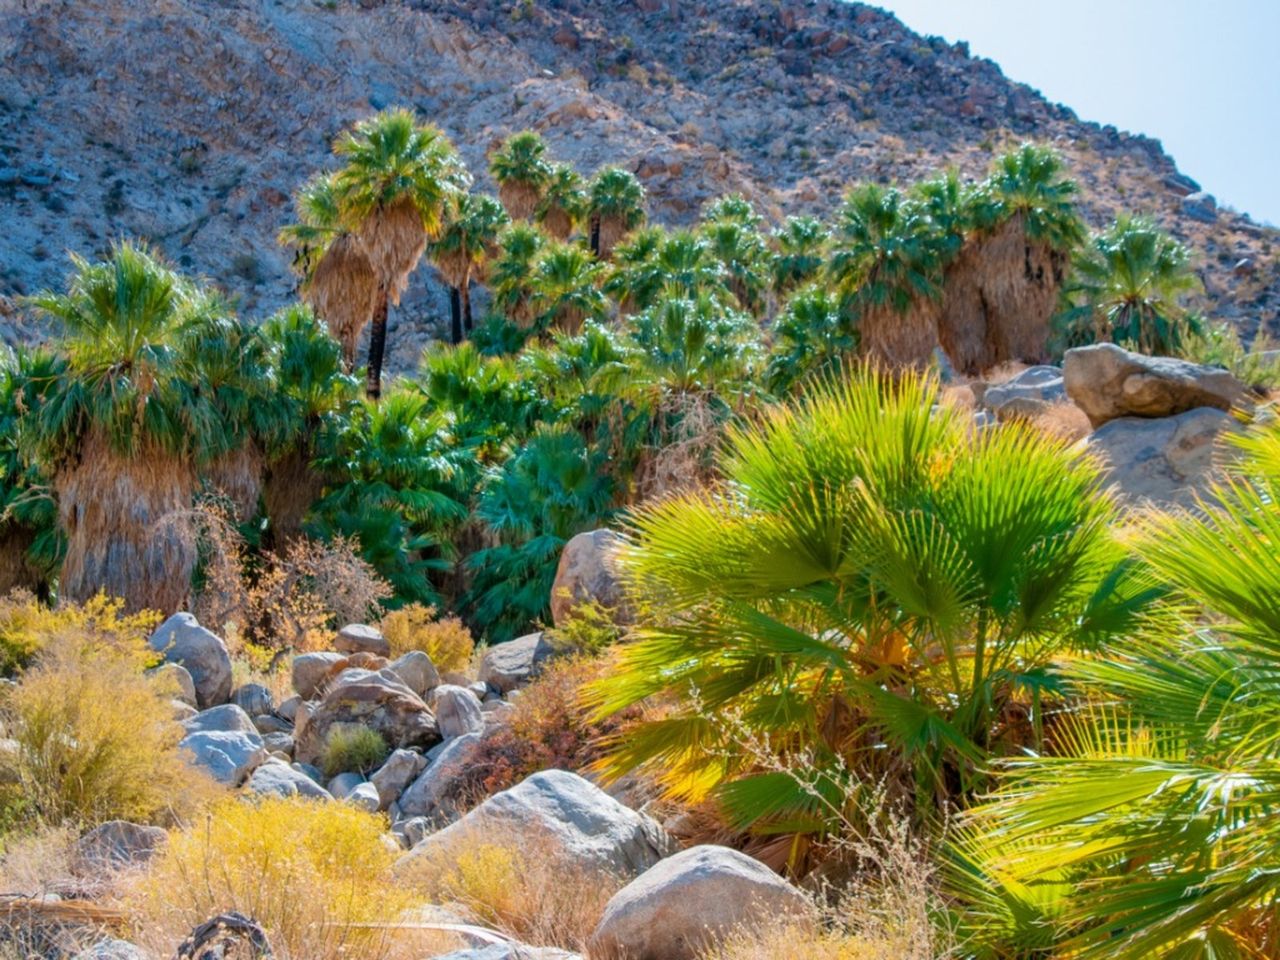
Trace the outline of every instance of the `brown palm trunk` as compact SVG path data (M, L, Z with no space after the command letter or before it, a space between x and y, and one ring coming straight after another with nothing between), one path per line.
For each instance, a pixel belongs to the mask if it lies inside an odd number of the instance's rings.
M59 585L60 599L84 603L100 592L122 599L128 612L150 609L169 615L189 602L191 576L197 557L197 541L182 519L191 508L197 478L188 461L153 446L142 449L134 457L118 454L97 429L83 439L78 462L64 468L56 478L60 523L67 538L67 549Z
M450 286L451 342L456 345L462 342L463 336L463 327L461 299L461 292L459 286Z
M324 483L323 478L311 465L311 453L306 447L297 447L269 465L263 487L263 504L268 520L272 547L280 553L288 544L302 535L303 521L312 504L320 497Z
M600 217L596 215L592 215L590 222L590 247L593 255L599 258L600 254Z
M369 398L376 401L381 396L381 379L387 335L387 325L389 308L388 293L385 287L380 291L371 326L368 364L366 380L366 393Z
M463 280L461 288L461 307L463 326L467 334L470 334L474 328L470 290L470 277Z

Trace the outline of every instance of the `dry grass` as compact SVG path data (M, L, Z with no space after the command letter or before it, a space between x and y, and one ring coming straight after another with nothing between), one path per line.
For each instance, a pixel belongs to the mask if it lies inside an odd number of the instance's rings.
M206 818L184 830L172 831L166 851L127 890L122 903L137 917L143 932L142 945L166 957L191 929L217 913L235 909L261 922L281 960L390 960L431 955L422 937L440 942L441 936L393 929L422 899L391 879L391 868L398 854L383 843L384 819L344 804L272 798L250 803L231 798L213 807Z
M540 191L538 187L523 181L508 180L499 185L499 199L513 221L529 220L533 215L540 200Z
M1093 428L1084 412L1072 402L1062 401L1051 405L1047 410L1032 419L1032 425L1049 435L1073 442L1081 440L1089 435Z
M412 199L404 196L390 206L379 210L366 218L358 234L377 278L385 287L391 305L399 305L401 295L407 286L408 278L425 252L428 236L422 216Z
M379 626L390 647L392 659L412 651L425 651L440 672L463 672L467 670L476 647L473 637L461 620L454 616L437 619L436 608L413 603L384 615Z
M242 523L253 519L258 512L259 499L262 489L265 466L262 453L254 442L250 441L216 459L203 469L203 477L208 487L226 499L232 507L236 520Z
M402 872L403 881L434 901L458 908L476 923L495 928L523 942L582 952L610 898L626 881L567 859L553 842L525 833L505 835L488 832L483 836L464 836L415 857L410 868Z
M302 290L305 299L325 323L330 333L342 346L345 365L348 371L354 369L356 346L360 333L374 315L379 293L379 280L373 264L361 241L353 235L343 235L334 240L329 246Z
M935 300L917 297L906 311L899 311L890 305L868 307L861 313L858 326L862 356L891 370L911 368L927 369L939 344L939 324L940 306Z
M659 447L644 451L636 472L637 498L642 502L703 488L712 482L714 474L714 453L722 436L721 424L706 397L698 394L678 393L664 398L655 414L657 419L677 422L674 435L664 438L665 442Z

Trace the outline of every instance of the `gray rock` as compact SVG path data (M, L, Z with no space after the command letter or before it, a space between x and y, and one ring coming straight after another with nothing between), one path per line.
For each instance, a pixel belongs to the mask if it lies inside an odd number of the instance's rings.
M1218 215L1216 199L1213 195L1203 191L1199 191L1181 198L1181 210L1184 215L1198 221L1208 223L1216 222Z
M1231 415L1215 408L1199 408L1172 417L1157 419L1121 418L1108 422L1085 440L1086 449L1101 458L1107 467L1106 478L1127 502L1141 504L1193 506L1198 497L1207 497L1217 473L1218 454L1228 453L1218 441L1224 431L1238 430L1239 426Z
M134 944L120 939L106 939L98 942L73 956L71 960L148 960L147 954Z
M412 817L412 818L396 820L393 824L393 831L401 840L402 846L410 848L418 843L429 834L432 828L431 822L426 817Z
M982 394L982 406L998 415L1002 407L1011 401L1027 399L1052 403L1065 400L1067 396L1062 369L1052 365L1041 365L1028 368L1004 383L988 386Z
M349 624L338 631L334 646L337 651L348 653L366 652L385 657L389 656L390 650L389 644L377 628L362 624Z
M789 915L802 918L810 914L809 900L797 889L755 859L727 847L707 845L692 847L663 860L612 896L589 943L592 960L696 960L732 930L748 925L772 922Z
M485 682L480 680L476 680L465 684L466 689L470 690L477 698L483 701L494 696L493 692Z
M463 687L452 685L442 685L435 690L434 705L436 720L441 736L447 739L470 733L481 733L484 728L484 719L481 708L481 704L473 692Z
M398 749L393 752L378 770L370 776L370 781L378 792L381 809L387 809L398 799L408 785L418 777L426 766L427 761L421 754L408 750Z
M205 769L216 781L232 786L239 786L266 758L266 748L261 736L255 732L233 731L204 731L189 734L179 744L179 749L187 752L194 764Z
M376 787L368 781L364 781L351 790L342 800L369 813L377 813L380 808L380 799Z
M173 719L181 723L193 718L198 715L199 711L193 706L181 700L175 699L169 701Z
M159 682L167 684L173 689L176 695L176 699L193 707L197 707L197 696L194 682L189 671L184 667L175 662L167 662L148 671L149 675L155 677Z
M276 714L281 718L291 724L295 722L300 704L303 702L301 697L295 695L282 702L276 710Z
M376 673L352 668L344 672L330 684L323 698L305 718L300 712L294 735L298 759L315 763L323 754L329 729L336 725L362 725L378 731L390 747L427 746L440 740L434 716L422 699L387 670Z
M510 943L468 948L437 956L435 960L582 960L582 956L551 947L532 947L524 944Z
M312 764L302 763L295 761L289 766L296 771L304 774L318 784L322 782L324 778L321 770Z
M417 857L428 857L475 836L495 837L504 835L545 840L550 851L574 864L628 877L635 876L676 850L675 843L655 820L620 804L598 787L572 772L550 770L537 773L511 788L490 797L453 824L425 838L400 861L407 868ZM418 813L402 801L406 814ZM449 743L462 743L467 737Z
M607 529L598 529L578 534L570 539L563 549L557 568L550 601L553 621L556 626L563 626L574 606L582 602L593 601L613 610L620 623L628 620L623 589L614 566L614 557L618 548L624 541L620 534Z
M253 721L244 710L234 704L225 704L202 711L182 723L188 734L212 731L258 733Z
M424 696L431 690L438 686L440 682L439 673L428 655L422 651L410 651L388 664L387 669L394 673L412 690L420 696Z
M195 690L197 706L202 709L225 703L230 698L232 683L232 670L230 657L223 640L200 625L191 613L180 612L171 616L158 627L149 640L151 649L164 655L166 662L177 663L186 669L191 676Z
M271 692L263 684L253 683L241 685L232 694L232 702L239 706L251 717L255 717L272 713L274 708Z
M403 792L397 801L404 817L422 816L438 822L452 818L456 813L457 789L469 769L471 760L481 744L480 734L471 733L446 741L422 772Z
M1246 401L1244 385L1227 371L1168 357L1151 357L1125 350L1113 344L1105 343L1066 351L1063 367L1065 387L1069 396L1085 413L1095 428L1120 417L1160 418L1173 416L1202 406L1227 410Z
M110 871L145 863L162 850L167 841L167 832L161 828L114 819L90 830L77 840L73 854L73 865L76 872L85 875L102 871Z
M246 785L246 789L260 795L287 797L294 796L324 800L333 800L332 794L308 775L283 762L267 761L254 770Z
M337 799L344 799L357 787L366 781L361 774L354 772L343 772L332 778L327 785L329 792Z
M293 688L302 700L310 700L317 695L319 686L332 668L346 659L342 654L331 652L318 652L298 655L292 660L291 675Z
M252 717L253 724L258 731L264 735L284 733L291 734L293 729L293 724L277 716L267 714Z
M542 664L557 653L541 632L523 636L507 642L497 644L487 649L482 658L478 678L504 694L527 682L536 675Z
M264 733L263 737L264 745L269 753L277 753L292 757L294 746L293 736L286 733Z

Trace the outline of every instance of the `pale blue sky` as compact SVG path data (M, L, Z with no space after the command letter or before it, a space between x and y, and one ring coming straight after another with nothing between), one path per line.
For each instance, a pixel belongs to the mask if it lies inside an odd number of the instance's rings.
M1280 0L1020 0L871 0L894 13L915 32L969 42L972 54L995 60L1009 78L1039 89L1046 97L1071 107L1081 118L1157 137L1185 172L1223 203L1280 226Z

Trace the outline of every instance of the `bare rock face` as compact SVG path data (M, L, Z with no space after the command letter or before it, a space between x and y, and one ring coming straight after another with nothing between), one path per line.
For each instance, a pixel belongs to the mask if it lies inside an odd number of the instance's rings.
M186 669L194 684L198 708L202 709L226 703L232 693L232 673L230 656L222 639L200 625L192 613L180 612L171 616L158 627L149 640L151 649L164 655L166 662L178 664Z
M558 565L550 600L553 620L556 626L562 626L576 605L586 601L593 601L614 610L619 621L626 621L624 606L625 597L614 566L614 555L623 539L618 533L607 529L598 529L578 534L570 539L563 549Z
M1112 420L1087 437L1086 450L1099 456L1107 466L1107 480L1115 484L1123 499L1134 504L1145 504L1190 506L1209 493L1219 458L1228 454L1218 442L1224 431L1238 429L1231 415L1213 407L1201 407L1175 416L1156 419L1129 417Z
M1063 366L1063 376L1068 396L1086 413L1095 428L1121 417L1159 418L1173 416L1202 406L1228 410L1246 400L1244 385L1227 371L1168 357L1150 357L1125 350L1113 344L1105 343L1066 351Z
M663 860L623 888L609 902L590 942L590 956L602 960L697 960L725 934L745 924L769 922L791 915L803 918L811 907L801 892L758 861L733 849L712 845L694 846Z
M440 739L435 719L425 702L396 676L385 670L378 673L352 668L339 675L328 688L314 710L304 718L300 715L295 730L295 758L301 763L314 763L322 757L330 729L338 725L362 725L377 730L391 747L429 746Z

